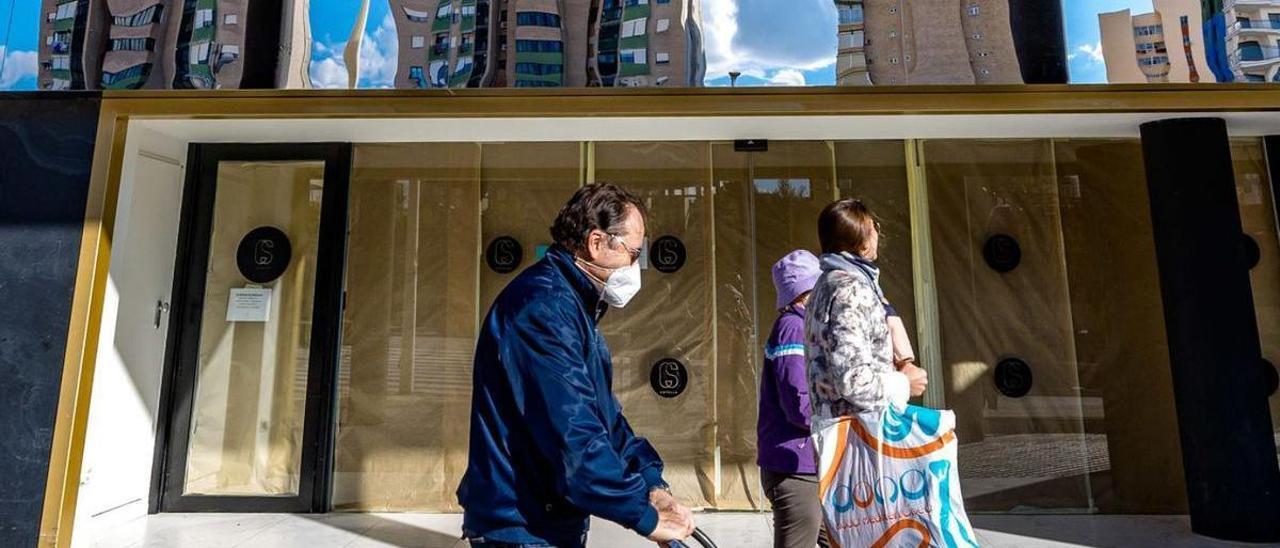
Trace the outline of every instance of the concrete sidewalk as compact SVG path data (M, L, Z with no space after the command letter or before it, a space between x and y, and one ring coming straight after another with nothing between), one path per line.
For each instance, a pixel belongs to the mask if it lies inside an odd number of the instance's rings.
M260 514L165 514L139 518L119 526L88 545L106 547L224 548L255 547L343 548L398 547L450 548L466 546L457 539L461 521L461 515L421 514L338 514L314 515ZM1264 545L1223 542L1191 534L1186 516L986 516L972 516L981 546L1020 548L1085 546L1098 547L1163 547L1260 546ZM765 548L771 546L771 517L767 514L739 513L698 513L697 522L722 548ZM589 546L600 548L650 547L654 545L613 524L599 521L593 524Z

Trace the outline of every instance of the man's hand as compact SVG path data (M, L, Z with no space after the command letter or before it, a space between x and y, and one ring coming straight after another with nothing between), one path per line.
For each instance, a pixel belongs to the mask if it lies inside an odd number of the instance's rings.
M660 489L656 489L650 492L650 504L659 512L659 523L648 539L657 543L661 546L666 546L666 543L675 540L683 540L692 535L694 528L692 512L689 508L681 504L667 491Z
M912 363L906 363L900 370L908 379L910 387L910 392L912 397L918 397L924 394L928 384L928 377L926 371Z

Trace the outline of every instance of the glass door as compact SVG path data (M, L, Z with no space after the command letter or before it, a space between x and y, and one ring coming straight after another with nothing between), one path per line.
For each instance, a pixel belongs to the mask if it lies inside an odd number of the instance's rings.
M192 145L174 296L176 310L170 327L171 349L167 364L168 427L162 429L163 471L156 483L159 511L314 512L328 509L334 382L338 359L351 146L338 144L285 145Z

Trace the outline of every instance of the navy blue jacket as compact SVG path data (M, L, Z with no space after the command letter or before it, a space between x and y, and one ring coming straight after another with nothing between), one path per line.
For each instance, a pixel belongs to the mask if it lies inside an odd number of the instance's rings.
M463 533L468 537L508 543L548 543L558 546L580 546L591 515L606 518L647 536L657 527L658 515L648 502L649 490L662 486L662 461L650 443L634 434L612 392L612 358L597 325L606 308L595 285L575 263L571 252L554 245L543 259L519 274L498 296L481 327L474 362L469 464L456 495L464 509Z

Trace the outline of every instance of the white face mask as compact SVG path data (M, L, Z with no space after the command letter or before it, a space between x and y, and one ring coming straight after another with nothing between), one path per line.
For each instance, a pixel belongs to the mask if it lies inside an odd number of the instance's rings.
M588 276L602 286L601 296L604 301L613 307L622 308L641 290L641 270L638 262L625 267L614 269L608 280L602 282L594 275L584 269ZM579 258L580 263L606 269L583 259Z
M622 308L641 290L641 270L638 263L634 263L628 266L616 269L605 283L602 293L603 299L610 305L617 308Z
M614 268L602 267L580 257L576 259L583 264L606 270L613 270L607 281L602 281L589 271L584 269L588 276L602 286L601 296L604 301L613 307L622 308L641 290L641 270L638 260L633 262L629 266ZM631 252L621 238L609 233L610 238L617 239L624 248Z

